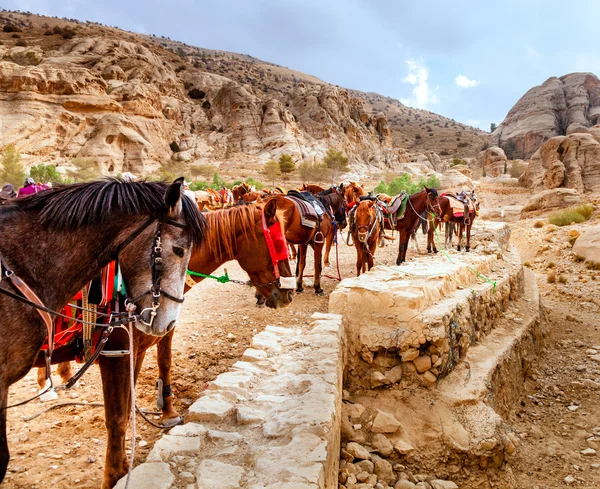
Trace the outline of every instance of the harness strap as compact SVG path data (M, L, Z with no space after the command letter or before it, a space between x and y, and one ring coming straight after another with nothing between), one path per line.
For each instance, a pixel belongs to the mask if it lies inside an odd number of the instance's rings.
M2 269L4 269L6 276L17 290L19 290L28 301L33 304L40 307L35 307L46 327L48 336L49 356L51 356L54 348L54 322L48 312L39 308L44 307L43 303L31 288L15 274L5 263L1 255L0 256L0 275L2 275Z

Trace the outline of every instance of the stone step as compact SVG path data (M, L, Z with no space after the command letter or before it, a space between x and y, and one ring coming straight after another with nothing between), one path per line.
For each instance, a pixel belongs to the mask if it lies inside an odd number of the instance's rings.
M145 462L133 470L131 487L175 488L192 486L201 489L231 488L264 489L333 489L337 487L344 352L344 331L339 316L332 314L314 314L310 324L290 328L270 326L254 337L251 346L229 371L218 376L189 410L185 424L175 427L157 441ZM125 483L122 479L116 487L122 489Z
M346 369L350 382L357 388L389 387L395 384L405 388L420 384L430 386L453 370L470 348L493 330L498 319L510 309L510 304L523 293L523 269L519 255L513 247L505 251L501 260L495 256L466 254L453 256L453 263L445 263L446 271L450 265L459 272L452 278L446 275L408 280L394 269L377 270L356 279L348 285L343 282L330 297L330 310L342 315L349 345ZM412 270L437 270L437 261L441 258L421 257L412 264ZM408 299L407 289L417 291ZM478 270L484 271L483 275L476 274Z
M543 343L545 331L534 274L526 269L524 279L524 294L512 302L519 319L499 318L493 330L469 349L459 365L433 389L404 390L394 389L361 390L351 397L352 404L345 404L343 412L353 425L363 429L346 433L350 441L358 441L372 454L370 458L384 457L391 465L402 464L410 471L418 470L422 473L434 472L438 477L451 479L461 487L487 487L487 476L492 474L498 487L511 487L510 471L494 471L517 451L518 439L507 421L508 415L514 411L522 390L522 384L528 370L535 362ZM382 439L377 419L385 415L386 419L398 420L400 426L384 433L388 441Z

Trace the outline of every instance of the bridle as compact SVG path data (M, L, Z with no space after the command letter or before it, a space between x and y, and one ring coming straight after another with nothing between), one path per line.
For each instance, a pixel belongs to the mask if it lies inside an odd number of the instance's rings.
M130 312L134 312L136 308L135 303L147 295L152 295L152 306L142 310L137 317L139 322L151 329L154 320L157 315L157 311L161 304L160 300L162 296L172 301L180 304L184 302L184 297L178 298L163 290L161 287L162 274L164 270L163 262L162 233L164 225L169 225L183 229L188 226L166 217L161 219L157 223L155 234L154 234L151 257L152 281L150 288L145 292L133 298L127 297L125 300L126 309ZM118 265L118 260L120 252L131 243L148 227L157 219L150 218L124 241L117 249L114 258ZM149 321L144 321L144 313L149 312L150 317Z
M289 258L289 253L285 237L282 232L280 223L277 221L271 226L267 226L266 218L263 210L261 210L261 221L262 229L272 263L274 280L270 282L259 284L252 283L254 287L268 286L276 284L278 288L287 289L295 289L295 277L282 277L279 268L279 262Z
M425 189L426 195L425 199L426 201L426 210L428 214L430 213L434 215L436 218L441 216L441 207L439 203L439 196L437 196L433 205L430 199L430 193ZM422 217L420 213L418 213L414 207L410 198L412 196L408 196L408 202L413 212L417 215L419 219L426 221L428 220Z
M374 214L370 215L369 223L366 225L360 225L356 227L358 233L359 241L366 247L370 238L373 234L375 230L375 225L378 220L381 211L379 209L376 203L370 208L374 210ZM364 240L360 237L365 235ZM361 234L361 232L364 228L364 230Z

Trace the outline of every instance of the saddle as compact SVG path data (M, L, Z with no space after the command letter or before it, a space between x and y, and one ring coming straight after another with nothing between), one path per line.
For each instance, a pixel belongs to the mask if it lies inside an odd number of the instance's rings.
M326 210L322 203L312 194L306 191L298 191L293 189L288 192L288 196L294 197L310 204L314 209L318 216L320 220L326 212Z
M475 206L473 201L470 195L467 192L463 191L457 194L452 193L448 193L444 194L449 200L452 210L454 217L463 217L466 224L468 224L470 220L470 214L475 211Z
M385 213L390 216L393 216L397 219L403 219L408 200L408 195L403 190L399 195L395 196L388 205L384 207Z

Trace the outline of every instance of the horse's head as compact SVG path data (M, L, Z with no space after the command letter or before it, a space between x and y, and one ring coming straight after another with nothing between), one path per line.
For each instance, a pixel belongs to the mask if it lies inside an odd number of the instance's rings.
M295 285L295 277L290 266L288 246L285 237L284 223L281 222L277 214L277 198L271 198L261 205L252 208L253 225L261 229L254 234L249 233L243 237L244 243L238 247L235 257L249 276L251 282L260 294L265 297L267 306L273 308L285 307L292 302Z
M373 227L375 224L376 216L376 212L374 208L375 200L363 200L358 204L354 213L354 229L356 229L358 236L358 241L362 243L366 243L371 235Z
M439 216L441 211L440 208L439 194L436 188L429 188L425 186L424 187L426 194L426 209L428 213L433 213L437 216Z
M203 235L206 222L200 213L196 204L183 193L183 178L179 178L165 190L162 214L154 219L150 218L132 234L126 237L118 253L119 264L126 283L128 301L136 307L136 312L139 316L135 326L145 333L157 336L163 336L173 328L179 315L182 303L186 271L194 243L198 244Z
M346 204L345 200L343 196L336 192L331 194L331 206L335 220L340 230L341 229L345 229L347 225L346 214Z

